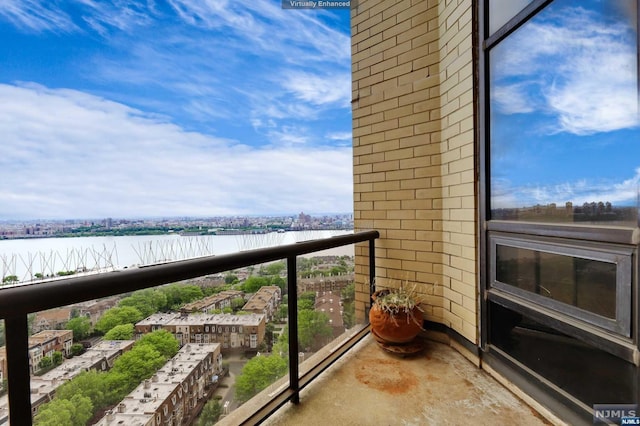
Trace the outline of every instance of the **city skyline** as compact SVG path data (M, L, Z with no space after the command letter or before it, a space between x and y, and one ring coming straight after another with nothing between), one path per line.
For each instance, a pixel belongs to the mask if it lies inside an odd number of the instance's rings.
M3 130L3 154L0 159L0 220L59 219L74 217L161 217L278 214L293 212L352 211L351 90L349 9L289 10L274 2L217 2L203 5L173 0L166 2L69 2L19 1L0 4L0 35L11 42L0 45L0 126Z

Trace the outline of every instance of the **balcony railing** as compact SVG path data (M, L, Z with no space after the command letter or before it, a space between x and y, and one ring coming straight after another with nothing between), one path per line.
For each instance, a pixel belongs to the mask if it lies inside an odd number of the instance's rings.
M365 328L344 342L319 364L300 377L298 367L298 351L297 289L296 260L297 256L361 242L369 241L369 282L374 283L375 269L374 244L379 235L378 231L365 231L352 234L230 254L179 261L100 274L32 284L11 286L0 289L0 319L5 319L5 334L8 371L9 420L16 425L32 425L32 417L28 348L28 314L45 310L176 282L244 267L283 259L287 259L287 277L289 329L289 385L274 395L273 399L252 414L244 423L259 423L288 401L299 403L299 391L366 334Z

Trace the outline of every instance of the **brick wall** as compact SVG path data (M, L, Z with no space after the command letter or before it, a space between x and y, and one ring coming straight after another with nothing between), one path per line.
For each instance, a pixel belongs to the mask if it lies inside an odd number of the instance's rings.
M473 342L477 342L477 284L476 249L477 241L472 48L472 0L404 0L395 2L380 0L360 0L351 12L352 44L353 153L354 169L354 210L356 230L377 229L382 237L376 243L376 279L378 285L397 286L402 282L415 287L422 299L425 319L446 324ZM368 248L364 245L356 247L357 317L363 319L365 305L368 301Z

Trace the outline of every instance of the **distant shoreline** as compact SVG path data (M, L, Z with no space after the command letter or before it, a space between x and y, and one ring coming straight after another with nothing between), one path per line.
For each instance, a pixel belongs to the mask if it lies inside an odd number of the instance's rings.
M135 236L174 235L189 237L194 236L229 235L255 235L279 232L331 231L353 231L353 228L326 227L326 228L303 229L291 228L256 229L257 228L241 229L222 229L210 232L208 231L179 230L169 229L121 230L89 232L74 232L39 235L30 235L26 234L14 235L0 235L0 241L7 240L62 238L97 237L112 237Z

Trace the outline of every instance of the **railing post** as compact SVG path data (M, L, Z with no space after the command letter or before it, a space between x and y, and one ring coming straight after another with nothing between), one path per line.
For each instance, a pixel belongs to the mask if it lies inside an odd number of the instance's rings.
M299 404L299 376L298 353L299 349L298 336L297 296L297 279L296 256L288 256L287 261L288 317L288 326L289 334L288 338L289 346L289 373L290 389L294 392L290 400L295 404Z
M28 349L28 326L27 315L9 317L5 318L5 332L7 363L9 372L7 377L8 383L8 391L10 423L18 425L24 425L28 426L32 425L31 397L30 384L30 375Z
M373 301L371 297L376 290L375 281L376 270L375 269L375 239L369 239L369 271L370 293L370 304L369 309L373 305ZM368 311L367 313L367 319L368 317Z

